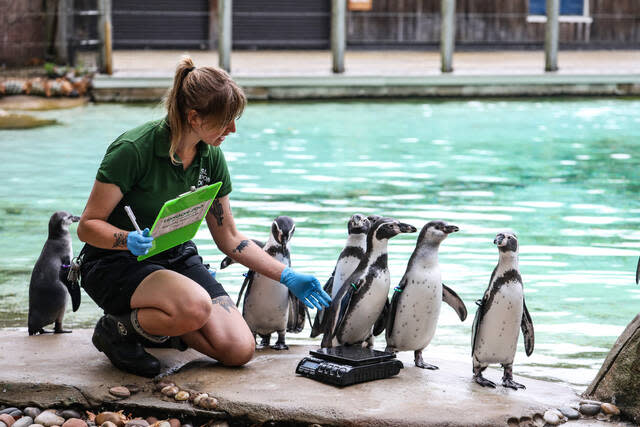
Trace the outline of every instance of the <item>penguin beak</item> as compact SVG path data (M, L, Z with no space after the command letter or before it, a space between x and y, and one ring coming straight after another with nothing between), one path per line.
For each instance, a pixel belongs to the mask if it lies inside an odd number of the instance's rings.
M401 233L412 233L417 231L417 228L409 224L403 223L399 223L398 225Z
M71 222L78 222L80 221L80 217L78 216L71 216L70 218Z
M501 246L502 243L505 237L501 234L500 234L496 236L493 243L496 245Z
M454 232L458 232L459 230L459 228L457 226L453 225L448 225L444 227L444 231L446 234L450 234Z

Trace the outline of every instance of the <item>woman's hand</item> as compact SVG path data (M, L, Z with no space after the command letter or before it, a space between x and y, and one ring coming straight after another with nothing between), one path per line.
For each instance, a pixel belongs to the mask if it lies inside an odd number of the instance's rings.
M280 282L286 286L295 296L305 303L308 308L315 308L319 310L329 306L331 299L329 295L323 290L319 282L314 276L297 273L287 267L282 272Z
M127 240L127 249L134 255L138 256L147 254L149 250L152 246L153 237L149 235L149 229L145 228L141 234L137 231L132 231L128 233Z

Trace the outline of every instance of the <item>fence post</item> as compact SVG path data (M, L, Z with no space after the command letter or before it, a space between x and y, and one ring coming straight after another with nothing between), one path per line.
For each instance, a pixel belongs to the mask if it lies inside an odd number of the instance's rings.
M546 12L547 20L545 30L545 71L558 71L558 56L559 34L559 0L546 0Z
M219 62L219 67L228 72L231 72L231 65L230 61L232 42L232 0L218 0L219 32L218 50Z
M331 44L333 64L332 68L334 73L343 73L345 69L344 66L344 58L346 46L346 0L332 0L331 23Z
M59 62L67 64L69 60L69 45L68 41L69 37L68 13L69 11L69 0L59 0L57 13L58 17L58 26L56 38L56 56Z
M441 38L440 42L441 60L441 72L453 72L452 59L455 46L455 0L441 0Z
M98 0L99 15L98 30L98 34L101 43L99 61L99 72L110 75L113 73L112 50L112 23L111 19L112 5L112 0Z

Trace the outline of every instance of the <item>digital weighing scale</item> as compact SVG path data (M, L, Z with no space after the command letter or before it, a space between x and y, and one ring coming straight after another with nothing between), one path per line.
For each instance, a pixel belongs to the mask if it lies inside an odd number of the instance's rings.
M386 378L398 374L403 365L401 361L397 360L395 354L371 349L362 348L358 346L350 347L339 346L332 348L322 348L310 351L310 356L302 358L296 369L296 373L329 384L339 386L345 386L368 381Z

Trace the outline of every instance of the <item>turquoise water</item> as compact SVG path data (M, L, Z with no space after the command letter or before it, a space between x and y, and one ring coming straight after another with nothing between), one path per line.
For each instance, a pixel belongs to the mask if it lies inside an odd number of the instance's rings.
M223 143L233 180L232 206L239 229L252 238L265 239L272 219L284 213L298 222L292 244L293 268L312 273L325 282L346 239L346 223L351 213L373 213L396 217L419 228L432 219L443 219L461 228L442 244L440 258L444 281L463 297L471 314L463 324L448 307L444 307L435 339L425 352L425 360L438 356L469 361L471 325L476 306L473 302L482 296L498 257L493 239L497 230L509 227L517 232L521 246L520 266L536 333L536 352L528 359L520 342L514 373L565 381L580 389L590 382L617 336L639 310L640 288L633 280L640 247L638 187L640 180L640 100L591 100L403 102L281 103L251 103L238 124L238 132ZM123 131L164 114L155 106L91 105L70 110L43 112L37 116L56 118L62 125L24 131L0 131L0 327L26 327L29 275L45 240L49 215L60 208L80 215L94 179L96 168L108 144ZM416 235L406 235L390 240L389 255L392 283L398 283L415 244ZM91 327L101 313L85 293L79 312L66 314L67 327ZM223 258L203 226L195 239L206 261L216 266ZM217 273L234 299L243 279L241 265ZM82 247L74 234L75 253ZM299 337L308 337L308 328Z

